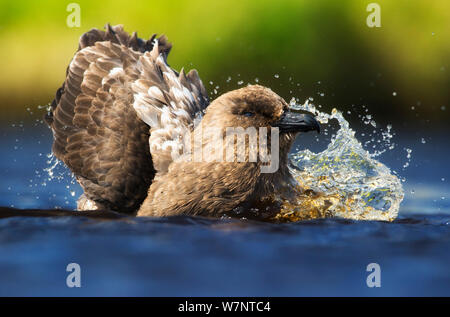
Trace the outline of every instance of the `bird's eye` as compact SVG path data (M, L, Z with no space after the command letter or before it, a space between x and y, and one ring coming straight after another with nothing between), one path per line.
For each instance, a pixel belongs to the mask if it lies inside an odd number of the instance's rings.
M243 115L247 117L251 117L255 115L254 114L253 112L244 112Z

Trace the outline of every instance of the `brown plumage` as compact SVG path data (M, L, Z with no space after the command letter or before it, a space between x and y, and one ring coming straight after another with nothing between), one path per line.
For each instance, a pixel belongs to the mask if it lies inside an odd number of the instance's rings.
M206 91L196 71L178 73L167 65L167 56L171 47L164 36L158 38L154 35L147 41L139 39L134 32L131 37L119 26L112 27L108 25L105 31L94 29L82 35L78 50L68 68L65 82L58 91L46 119L54 134L53 153L69 167L84 190L84 194L79 200L78 209L107 209L145 216L162 216L182 214L215 216L232 213L246 208L257 207L272 212L277 208L270 205L274 193L289 193L294 183L287 166L287 154L298 131L319 130L317 122L309 115L294 115L288 111L287 103L268 88L256 85L229 92L209 103ZM256 128L265 128L269 131L274 126L279 127L279 167L275 173L261 173L261 166L271 163L258 158L250 161L249 146L245 146L245 161L220 161L225 154L217 151L197 162L184 137L189 136L192 143L199 131L204 136L199 147L206 149L218 141L206 132L216 128L223 132L229 127ZM234 139L223 139L225 146L237 147ZM269 132L268 144L270 149L271 140Z

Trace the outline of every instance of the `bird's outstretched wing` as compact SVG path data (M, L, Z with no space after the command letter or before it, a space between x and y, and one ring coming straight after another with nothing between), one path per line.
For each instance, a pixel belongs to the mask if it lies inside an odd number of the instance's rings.
M94 29L81 36L79 47L67 70L65 82L57 92L55 98L45 119L53 131L54 138L53 151L56 157L63 161L71 170L84 190L86 197L102 208L131 213L137 210L145 197L156 171L163 171L170 162L169 144L176 145L174 129L189 129L196 114L208 105L207 93L195 70L186 75L182 71L180 75L167 65L166 59L171 47L164 35L158 38L154 35L147 41L138 38L135 33L131 36L120 26L111 27L107 24L106 31Z

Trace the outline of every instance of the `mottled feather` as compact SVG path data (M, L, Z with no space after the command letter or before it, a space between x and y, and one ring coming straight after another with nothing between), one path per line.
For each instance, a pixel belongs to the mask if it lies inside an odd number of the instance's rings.
M204 86L195 71L178 73L170 68L166 60L171 47L164 36L157 38L155 34L147 41L140 39L134 32L131 36L120 26L113 27L106 25L106 31L94 29L86 33L81 37L78 50L67 69L65 82L57 92L46 119L54 134L53 153L71 169L84 191L85 198L94 202L97 208L106 208L128 213L135 212L145 198L156 171L164 171L171 162L170 148L165 145L172 144L177 147L178 135L192 129L192 122L197 113L202 111L209 103Z

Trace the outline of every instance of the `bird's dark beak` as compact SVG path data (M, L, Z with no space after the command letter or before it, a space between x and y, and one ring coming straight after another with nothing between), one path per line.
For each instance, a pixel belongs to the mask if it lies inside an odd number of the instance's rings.
M281 133L292 132L306 132L310 131L315 130L320 134L320 126L319 122L315 119L313 115L309 114L298 113L289 111L286 111L276 123L271 126L279 128Z

